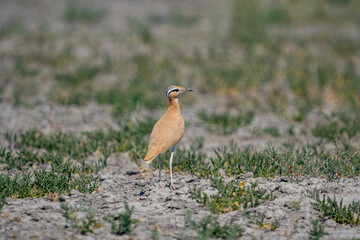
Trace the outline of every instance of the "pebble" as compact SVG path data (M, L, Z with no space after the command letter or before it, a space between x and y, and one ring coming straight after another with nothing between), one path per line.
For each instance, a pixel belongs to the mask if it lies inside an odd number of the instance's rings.
M58 197L59 201L62 202L63 202L69 199L71 197L68 196L62 195Z
M69 194L70 197L73 198L79 197L81 194L78 190L74 189L72 189Z
M338 224L332 219L329 219L325 221L324 224L325 227L334 228L336 228Z
M181 179L181 182L184 183L188 183L195 182L195 179L191 178L187 178L185 179Z

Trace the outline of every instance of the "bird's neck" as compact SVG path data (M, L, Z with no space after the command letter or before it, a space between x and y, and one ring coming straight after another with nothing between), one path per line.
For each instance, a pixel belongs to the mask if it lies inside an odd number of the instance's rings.
M181 114L180 110L179 101L178 103L178 98L172 98L174 99L169 99L169 103L168 112L177 113Z

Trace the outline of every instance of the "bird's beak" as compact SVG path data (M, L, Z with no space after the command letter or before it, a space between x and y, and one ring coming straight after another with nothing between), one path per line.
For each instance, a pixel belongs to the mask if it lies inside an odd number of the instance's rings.
M191 89L186 88L185 91L188 91L193 92L193 90Z

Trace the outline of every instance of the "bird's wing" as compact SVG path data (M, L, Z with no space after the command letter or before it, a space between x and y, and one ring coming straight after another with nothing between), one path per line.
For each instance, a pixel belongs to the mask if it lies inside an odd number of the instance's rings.
M161 118L155 125L152 131L150 138L148 150L147 154L145 157L145 161L149 163L158 155L162 153L176 145L180 141L183 136L184 132L184 121L182 117L175 119L167 119Z

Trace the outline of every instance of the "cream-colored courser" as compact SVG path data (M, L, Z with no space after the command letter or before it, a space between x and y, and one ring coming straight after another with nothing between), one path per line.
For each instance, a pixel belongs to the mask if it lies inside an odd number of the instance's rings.
M159 183L161 180L161 161L160 154L163 153L169 149L173 150L172 151L170 159L170 177L171 179L170 188L174 189L173 181L172 176L172 167L173 155L176 148L177 144L182 138L184 134L185 125L184 120L181 114L178 98L181 93L188 91L193 91L191 89L187 89L179 86L174 85L167 88L166 95L169 100L169 106L166 112L159 120L154 126L151 134L147 153L144 159L146 163L150 164L154 158L158 156L159 162Z

